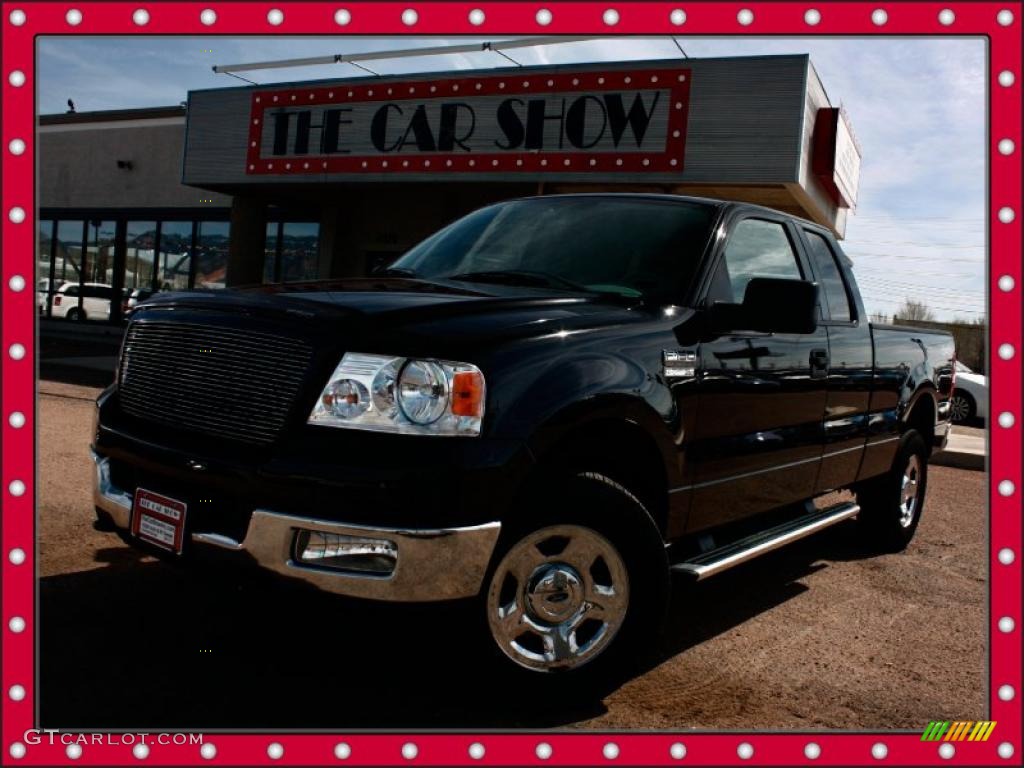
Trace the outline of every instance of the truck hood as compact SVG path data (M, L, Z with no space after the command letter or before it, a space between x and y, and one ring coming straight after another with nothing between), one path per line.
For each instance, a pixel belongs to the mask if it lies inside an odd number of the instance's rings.
M159 294L141 305L139 310L189 310L246 315L266 320L346 329L346 335L402 336L404 341L445 338L451 340L497 340L629 322L651 316L636 303L604 295L502 285L390 278L366 278L324 282Z

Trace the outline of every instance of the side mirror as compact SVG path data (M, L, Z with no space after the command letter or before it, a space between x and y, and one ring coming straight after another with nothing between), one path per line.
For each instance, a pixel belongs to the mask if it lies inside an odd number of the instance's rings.
M716 304L711 307L711 324L716 331L729 331L750 330L769 333L809 334L816 332L818 317L818 284L809 281L771 278L752 278L747 285L742 304Z

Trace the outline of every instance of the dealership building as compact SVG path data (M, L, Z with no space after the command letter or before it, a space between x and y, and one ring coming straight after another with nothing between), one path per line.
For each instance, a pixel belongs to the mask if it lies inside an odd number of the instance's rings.
M322 81L193 91L184 105L164 108L40 116L39 123L39 223L38 258L42 312L56 314L52 289L64 280L109 285L112 321L119 321L120 298L133 289L205 288L368 275L444 224L484 204L515 197L573 192L662 192L750 201L804 217L843 235L848 212L855 204L861 155L845 113L832 104L807 55L790 55L524 67Z

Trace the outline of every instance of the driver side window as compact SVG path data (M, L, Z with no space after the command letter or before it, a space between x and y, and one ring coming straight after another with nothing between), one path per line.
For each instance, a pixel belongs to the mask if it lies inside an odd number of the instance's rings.
M780 223L768 220L751 218L740 221L733 229L726 245L724 256L715 275L712 291L712 300L742 303L747 285L752 278L759 277L799 280L803 278L795 253L784 226Z

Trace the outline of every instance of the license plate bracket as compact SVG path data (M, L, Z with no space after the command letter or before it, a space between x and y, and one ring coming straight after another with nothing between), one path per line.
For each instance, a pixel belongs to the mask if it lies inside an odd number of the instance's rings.
M181 554L183 547L187 506L184 502L138 486L135 493L132 514L131 532L136 538L176 554Z

